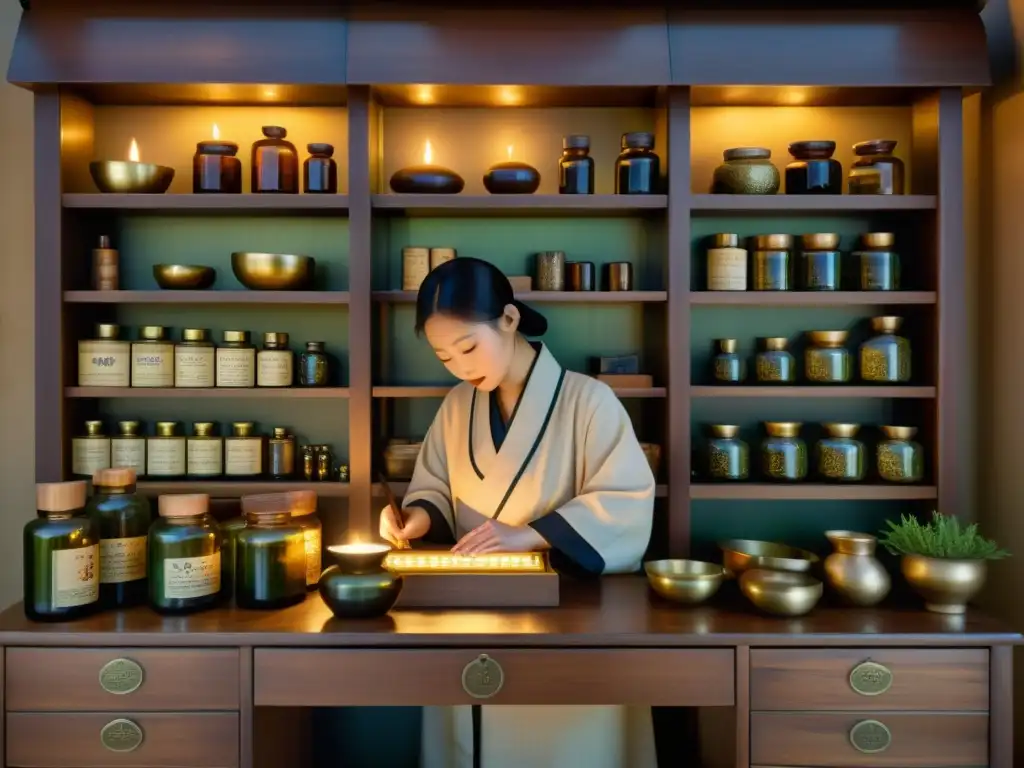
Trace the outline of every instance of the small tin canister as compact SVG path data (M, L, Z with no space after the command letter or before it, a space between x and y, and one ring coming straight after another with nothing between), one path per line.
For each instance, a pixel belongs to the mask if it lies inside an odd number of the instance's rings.
M565 287L565 253L561 251L545 251L535 254L536 290L543 291L563 291Z
M612 262L604 265L605 279L605 290L610 291L631 291L633 288L633 281L632 264L629 262Z
M568 262L566 265L566 275L567 289L571 291L595 291L595 270L593 262Z

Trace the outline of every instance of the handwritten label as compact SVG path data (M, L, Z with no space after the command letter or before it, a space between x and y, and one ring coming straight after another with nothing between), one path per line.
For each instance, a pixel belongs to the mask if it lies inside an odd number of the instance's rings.
M216 387L233 387L250 388L255 386L255 350L251 348L245 349L218 348L216 352Z
M132 468L140 475L145 473L145 439L141 437L123 438L113 437L111 441L111 466L118 468Z
M80 476L90 476L97 470L109 468L111 459L110 442L109 438L103 437L84 437L72 439L72 474Z
M78 367L78 385L85 387L93 386L106 387L125 387L129 385L130 377L129 343L110 340L90 340L79 342Z
M105 539L100 540L100 580L103 584L128 582L146 578L146 557L147 535L133 537Z
M213 387L215 383L214 369L215 365L215 351L212 347L176 347L174 371L174 381L176 387Z
M131 387L171 387L174 383L174 348L172 344L156 343L134 343L132 350Z
M218 593L221 586L221 554L219 551L209 555L187 558L172 558L164 561L164 589L166 598L179 599L196 598Z
M311 528L304 531L306 566L306 582L307 586L312 586L318 583L322 571L321 534L320 528Z
M96 602L99 596L99 549L97 545L72 549L55 550L51 557L51 601L54 608L68 608L90 604Z

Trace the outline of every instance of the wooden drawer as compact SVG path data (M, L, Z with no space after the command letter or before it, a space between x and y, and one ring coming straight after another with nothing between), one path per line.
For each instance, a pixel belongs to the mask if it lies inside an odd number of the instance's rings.
M7 715L6 757L9 768L180 768L236 768L239 764L239 717L237 713L182 714L178 713L16 713ZM137 744L131 751L113 751L107 744L125 750Z
M734 653L732 649L570 650L436 650L432 651L263 649L255 652L254 670L256 706L429 705L453 705L479 703L514 704L638 704L705 706L730 706L734 704ZM471 696L464 687L464 674L468 685L480 698ZM479 659L486 654L486 665Z
M772 766L834 767L904 768L908 766L927 766L931 768L975 767L988 764L988 716L980 713L958 714L863 713L794 714L759 712L751 715L751 764ZM855 728L865 728L868 721L879 722L890 735L885 739L871 741L881 750L867 754L853 746ZM875 727L875 735L883 729Z
M989 708L989 657L986 649L832 649L828 650L756 649L751 651L750 674L751 709L756 711L889 710L944 711L966 711L987 712ZM854 689L850 676L857 669L857 685L869 693L860 693ZM887 681L890 687L880 693L876 693ZM881 665L883 669L873 668L865 662Z
M5 666L7 711L108 711L124 707L137 711L168 710L237 710L239 706L239 652L233 649L150 649L118 648L90 649L13 647L7 649Z

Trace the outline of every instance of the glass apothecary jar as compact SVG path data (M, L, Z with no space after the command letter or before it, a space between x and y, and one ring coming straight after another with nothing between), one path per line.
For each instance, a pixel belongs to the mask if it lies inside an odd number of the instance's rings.
M162 421L156 423L156 435L147 437L147 476L154 479L181 479L185 477L187 469L187 459L186 438L180 431L180 423L175 421Z
M589 156L590 146L590 137L586 135L568 135L563 137L563 148L561 157L559 161L559 194L594 194L594 160Z
M186 328L182 330L182 340L174 345L174 386L182 388L211 388L215 386L215 349L208 329Z
M136 473L133 469L114 468L97 471L92 478L94 493L86 505L86 512L96 525L100 536L99 549L100 561L100 602L102 608L124 608L145 604L147 595L146 568L147 536L152 520L151 508L148 499L136 492Z
M818 473L824 481L855 482L863 480L865 472L865 448L863 443L855 439L860 427L856 424L836 423L822 423L826 436L819 440L816 446L816 461Z
M193 422L193 434L187 438L186 449L187 474L190 478L199 479L206 479L223 476L224 472L224 443L223 438L216 434L216 424L212 422Z
M771 161L771 149L757 147L738 147L727 149L723 152L723 163L714 169L711 190L713 194L773 195L778 192L781 182L779 171Z
M224 454L225 476L232 479L252 479L257 478L263 474L264 461L264 441L262 436L255 433L255 426L253 422L233 422L232 427L232 435L226 438L224 442Z
M873 140L856 143L852 148L857 158L850 168L848 180L848 194L873 194L900 195L904 194L904 179L905 169L903 161L893 155L898 142L894 140Z
M146 471L146 438L140 434L141 423L136 420L126 420L118 422L119 434L110 438L110 447L111 455L110 466L117 468L133 469L138 475L144 475Z
M738 344L737 339L717 339L715 342L718 349L712 360L712 370L714 382L724 384L733 384L743 382L746 378L746 361L738 352Z
M304 537L306 558L306 582L307 590L311 591L317 588L319 579L323 569L322 564L322 524L317 514L317 497L314 491L293 491L287 493L290 511L293 517L302 529Z
M250 335L249 331L229 330L223 332L223 342L216 350L216 386L231 388L253 388L256 382L256 348L250 342Z
M861 377L864 381L882 383L905 383L911 379L911 349L909 341L903 337L896 335L902 324L903 318L895 316L883 316L870 319L872 328L877 335L864 342L860 348Z
M111 455L110 438L105 434L103 422L99 420L89 420L84 423L85 430L83 434L72 438L72 474L79 477L91 478L96 471L110 467Z
M209 496L205 494L160 495L158 503L159 517L150 529L148 554L149 574L149 605L160 614L183 614L214 607L221 600L221 535L216 522L209 512Z
M131 351L131 387L159 388L174 386L174 344L169 340L167 329L161 326L142 326L140 330L140 338L132 343Z
M790 143L788 150L794 161L787 165L785 171L785 194L842 194L843 172L841 163L833 158L836 147L835 141L816 140Z
M310 341L306 343L306 350L299 355L299 385L306 387L320 387L327 386L329 382L329 360L325 350L324 341Z
M286 140L287 129L277 126L263 126L262 131L264 138L253 143L251 157L251 193L287 193L296 194L299 190L298 154L294 145Z
M913 440L917 433L917 428L905 426L881 426L884 438L877 446L877 467L880 478L886 482L907 483L920 482L924 476L924 452L922 446Z
M799 434L802 424L798 422L765 422L766 436L761 445L762 471L766 479L778 481L800 481L806 477L808 469L808 458L806 444Z
M94 334L96 338L78 341L78 386L83 387L128 387L130 383L131 361L131 342L120 339L120 326L113 324L96 324Z
M238 533L245 527L246 523L244 516L236 516L224 521L219 524L219 529L221 536L221 594L228 599L233 599L235 594L234 584L235 572L235 554Z
M860 277L860 289L866 291L892 291L900 289L901 279L901 266L899 254L894 250L895 234L891 232L874 232L863 234L860 239L861 248L851 254L858 262Z
M844 346L848 337L848 331L807 331L810 344L805 350L805 375L808 381L816 383L834 384L845 383L850 380L852 366L850 353Z
M294 356L289 347L289 334L282 332L266 332L264 336L263 348L258 352L256 362L257 366L256 385L260 387L291 387L294 379Z
M749 478L749 445L739 438L739 425L710 425L710 435L707 446L707 477L713 481L741 481Z
M621 138L621 146L622 150L615 163L615 194L655 194L659 191L660 181L660 158L654 152L655 143L654 134L649 132L624 133Z
M246 526L237 532L235 547L235 602L238 607L252 609L277 609L301 602L306 597L306 560L305 539L302 527L293 519L282 494L269 494L264 497L280 498L280 505L247 505L247 498L242 500Z
M335 149L330 143L311 143L306 146L310 155L303 163L303 187L305 193L319 193L330 194L337 193L338 185L338 173L337 164L333 157Z
M761 340L763 348L756 355L755 362L757 382L767 384L790 384L795 382L796 365L794 356L787 350L788 340L784 337L768 337Z
M838 249L840 241L839 233L812 233L801 235L801 250L799 256L799 284L802 289L812 291L838 291L841 284L841 253Z
M793 237L788 234L769 234L755 236L750 240L752 272L751 289L757 291L787 291L793 288L791 251L793 244Z

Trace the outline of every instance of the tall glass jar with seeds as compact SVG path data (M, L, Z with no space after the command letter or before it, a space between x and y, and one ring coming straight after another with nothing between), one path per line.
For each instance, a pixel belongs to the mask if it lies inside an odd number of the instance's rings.
M793 355L787 350L788 340L783 337L768 337L761 340L763 348L757 354L755 359L757 382L767 384L791 384L795 382L796 365Z
M909 483L920 482L924 475L924 452L922 446L913 440L917 432L917 428L906 426L881 426L884 438L877 446L877 467L880 478L886 482Z
M849 382L851 373L851 355L844 346L848 336L848 331L807 331L810 344L805 350L805 378L811 382L828 384Z
M707 475L711 481L741 481L749 478L749 445L739 438L739 425L711 425L707 449Z
M215 520L208 512L209 496L205 494L177 494L159 496L159 518L150 529L148 554L150 606L158 612L168 614L184 614L215 606L221 600L221 535Z
M799 435L802 424L798 422L765 422L766 436L761 445L761 454L762 472L766 479L777 481L799 481L806 477L808 469L808 454L806 444Z
M868 382L889 383L905 383L911 379L911 346L907 339L897 335L904 318L893 316L882 316L871 319L872 329L876 335L863 343L860 348L861 379Z
M100 535L100 600L102 608L124 608L145 604L147 595L146 568L147 536L152 520L149 500L136 491L136 473L133 469L114 468L97 471L93 477L94 493L86 505L86 512L96 524Z
M737 339L716 339L717 352L712 359L712 373L716 384L729 384L740 383L746 379L746 361L738 352Z
M819 440L816 446L816 462L818 473L825 481L848 482L855 482L863 480L865 472L865 448L863 443L855 439L860 425L843 423L823 423L825 437Z

